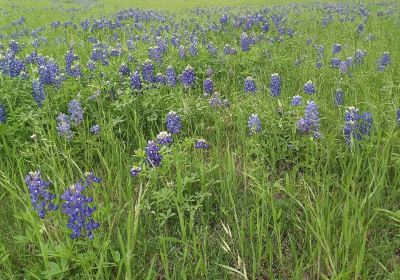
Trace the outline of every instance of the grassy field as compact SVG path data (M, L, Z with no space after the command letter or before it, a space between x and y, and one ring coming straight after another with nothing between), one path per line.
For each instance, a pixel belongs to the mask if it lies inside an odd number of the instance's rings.
M182 1L36 1L0 1L0 279L383 279L400 279L400 52L400 6L397 2L339 3L304 1L283 5L281 1ZM168 72L168 65L175 70L176 86ZM204 139L208 146L199 149L198 139ZM170 111L175 111L181 122L171 119Z

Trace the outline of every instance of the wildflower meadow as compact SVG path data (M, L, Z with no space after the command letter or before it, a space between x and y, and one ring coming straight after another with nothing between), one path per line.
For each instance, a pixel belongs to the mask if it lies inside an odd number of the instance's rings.
M193 0L112 1L108 0L0 0L0 279L305 279L400 279L400 1L327 1Z

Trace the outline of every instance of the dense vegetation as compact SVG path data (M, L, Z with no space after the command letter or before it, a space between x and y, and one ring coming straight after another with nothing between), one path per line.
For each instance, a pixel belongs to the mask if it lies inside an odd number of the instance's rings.
M237 1L235 7L221 1L160 1L114 2L96 1L19 1L1 4L0 15L0 279L400 279L400 48L400 6L397 2L363 3L310 3L275 6L258 1Z

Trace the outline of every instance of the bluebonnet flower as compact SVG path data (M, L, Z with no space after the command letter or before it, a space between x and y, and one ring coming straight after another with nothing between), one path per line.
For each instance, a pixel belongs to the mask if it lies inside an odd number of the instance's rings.
M343 105L344 99L344 91L343 93L342 89L338 88L336 91L335 96L335 105L338 106Z
M128 76L130 74L130 70L129 66L125 63L122 63L119 68L119 73L123 76Z
M184 46L182 45L180 45L179 48L179 55L181 59L187 58L186 57L186 51Z
M141 90L142 88L141 80L138 71L134 71L136 72L133 72L130 78L130 83L131 89L136 90Z
M319 69L322 67L322 62L319 60L317 60L316 64L316 68Z
M227 14L226 13L222 15L221 14L220 21L221 25L223 25L227 23L229 18Z
M312 41L311 37L310 39L309 37L306 41L307 46L308 45L311 45Z
M235 55L237 54L237 50L229 45L230 44L226 44L224 47L224 54L227 55Z
M302 103L302 97L298 95L294 96L293 96L291 104L293 106L300 106Z
M133 166L130 170L132 178L133 177L135 177L139 175L139 174L142 170L142 168L138 166Z
M214 84L211 78L206 78L203 83L203 87L205 94L209 95L210 94L213 92L214 88Z
M251 134L255 134L261 131L261 120L260 120L258 115L257 114L253 114L249 117L248 122L248 126L250 133Z
M32 82L33 92L32 94L35 101L39 107L42 107L45 97L44 87L40 81L39 79L34 79Z
M191 87L195 82L195 72L193 68L189 64L184 70L181 75L181 80L184 87Z
M100 126L97 124L93 125L90 129L90 133L92 133L94 135L98 135L100 132Z
M198 55L197 42L198 41L195 41L191 43L189 47L189 51L191 55L192 56L194 57Z
M208 149L210 147L208 143L207 143L205 139L201 138L197 140L195 144L195 149Z
M170 64L167 68L165 77L166 83L167 85L171 87L175 87L176 85L176 74L174 69Z
M334 68L339 68L341 64L342 61L338 58L332 58L331 61L331 66Z
M59 135L64 137L68 140L72 139L73 135L73 131L72 133L71 128L69 117L66 115L62 113L60 113L56 119L57 121L57 130Z
M155 47L149 47L148 51L148 55L149 59L154 60L157 62L161 62L162 58L162 53L161 49L157 46L153 46Z
M144 81L148 82L149 83L154 83L155 81L154 66L151 60L147 60L143 63L142 74Z
M251 44L251 38L249 38L249 37L246 33L242 33L241 38L241 47L243 52L248 52L250 50Z
M211 96L209 100L209 104L210 106L215 108L228 107L230 106L229 101L226 99L222 100L219 95L218 92L214 92L212 96Z
M310 95L315 93L316 91L315 87L312 81L311 80L305 83L303 88L305 93L310 94Z
M68 220L67 227L72 230L71 237L73 239L81 237L87 237L89 240L94 238L93 231L101 225L93 220L92 214L96 211L96 207L90 207L89 204L93 202L93 198L85 196L83 193L86 188L90 186L92 182L96 182L87 179L85 183L81 182L77 182L69 187L64 192L60 197L66 202L62 204L63 213L64 213L68 216Z
M332 54L336 54L340 52L341 52L342 48L340 44L336 43L335 43L332 48Z
M266 23L265 21L262 27L263 32L268 32L270 28L269 23L267 20Z
M367 51L363 50L357 49L355 53L355 63L359 64L363 62L364 58L367 54Z
M0 124L2 124L6 122L7 118L7 112L6 107L2 104L0 104Z
M314 101L309 101L305 110L305 112L304 117L300 119L297 123L297 128L300 133L307 134L312 132L313 133L313 137L316 139L321 137L319 130L320 125L319 124L319 114L318 107Z
M161 84L165 84L165 76L161 73L157 73L155 80L156 83Z
M388 52L384 52L378 60L377 63L377 67L379 71L384 71L387 66L391 63L391 58Z
M96 69L96 65L94 61L90 60L87 62L87 67L90 71L94 71Z
M350 145L354 143L354 141L358 141L362 140L363 136L369 135L373 123L373 119L371 113L367 112L360 114L358 109L353 106L347 109L345 113L344 122L345 120L343 132L344 132L344 137L347 144Z
M214 45L212 42L209 42L207 46L207 48L211 56L216 56L218 51L218 50Z
M11 52L12 51L8 51L4 54L0 53L0 71L9 76L13 78L16 77L20 76L21 72L25 70L25 61L16 57L15 53Z
M171 133L172 134L178 134L182 127L181 118L176 112L172 111L171 111L167 114L166 119L166 125L167 131Z
M270 88L270 95L275 97L280 95L281 91L281 79L279 75L280 74L275 73L271 75Z
M357 28L357 32L359 33L363 33L365 29L365 27L363 23L360 23Z
M244 88L246 93L249 92L255 93L257 89L255 80L250 76L249 76L245 79Z
M28 187L30 195L31 203L34 209L37 213L41 219L44 219L47 211L54 211L58 209L58 206L51 201L57 196L48 191L49 185L50 187L50 182L44 181L42 180L40 171L35 172L29 172L25 179L25 182Z
M17 41L13 40L12 39L9 43L9 45L8 45L11 51L15 54L17 54L20 50L19 43Z
M156 142L149 140L147 146L145 149L146 157L146 162L152 167L157 167L161 165L162 157L162 155L158 152L160 152L160 148L157 144Z
M172 144L173 140L171 136L171 133L165 132L167 131L161 131L157 136L157 143L161 145L161 146L166 145Z
M44 85L58 85L60 80L59 79L59 68L57 62L53 59L52 58L48 59L39 56L35 59L37 60L39 77L40 82Z
M81 105L79 101L74 99L75 100L70 101L68 105L69 118L70 122L75 123L73 124L78 125L82 123L83 119L83 115L84 113Z
M65 56L66 69L66 73L76 78L81 76L82 75L80 67L77 63L78 60L79 62L79 56L78 56L75 54L73 49L71 48L67 53Z

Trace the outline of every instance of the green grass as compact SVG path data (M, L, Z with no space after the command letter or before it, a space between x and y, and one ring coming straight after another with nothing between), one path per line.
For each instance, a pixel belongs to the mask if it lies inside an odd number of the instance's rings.
M172 64L179 73L189 64L195 68L197 78L196 86L190 89L162 87L138 93L130 90L129 79L119 77L118 66L129 58L126 43L132 33L127 29L116 29L125 53L120 57L110 59L110 64L90 76L85 66L92 50L87 38L92 35L115 48L114 31L109 30L87 33L70 27L53 30L49 25L54 20L79 22L85 18L112 14L121 8L128 6L162 10L176 14L177 21L188 18L187 29L193 30L196 21L207 26L210 21L218 21L221 11L196 15L187 10L199 6L249 5L248 12L264 5L275 5L281 1L126 1L85 1L95 5L89 8L75 1L1 1L0 34L10 34L17 30L47 26L41 35L49 40L38 49L40 53L55 58L64 69L64 55L72 44L86 75L79 80L68 78L60 88L46 86L46 102L39 109L32 97L32 81L0 75L0 104L7 106L8 120L0 128L0 279L400 279L400 173L400 128L396 120L396 111L400 106L399 5L393 4L393 15L379 18L376 12L386 6L370 5L371 13L362 36L355 31L362 18L356 17L354 22L333 22L323 29L321 9L297 7L289 13L288 24L296 30L295 36L278 44L266 40L253 46L248 54L241 51L239 40L242 31L231 26L224 32L206 32L206 39L214 42L221 53L213 59L201 44L198 56L180 60L177 50L170 45L162 65L156 65L156 72L164 72L167 65ZM31 170L40 170L45 178L52 181L51 191L59 195L70 185L83 178L86 171L92 170L104 181L87 191L97 208L93 218L101 223L93 240L71 239L66 217L60 210L50 213L42 221L32 208L24 177ZM145 144L165 128L165 116L172 109L182 116L183 128L171 147L162 148L163 162L160 168L147 168L137 177L131 178L129 169L143 161ZM349 105L372 113L374 120L372 135L350 149L343 139L343 116ZM68 102L76 98L80 100L84 109L84 122L74 130L74 139L69 141L57 135L55 119L60 112L67 113ZM313 99L320 109L322 139L316 140L296 132L296 122L303 114L306 101ZM339 58L353 57L355 49L365 49L368 53L363 64L353 68L349 77L330 67L331 47L335 42L344 46ZM207 67L212 67L215 89L232 104L229 108L213 109L203 95L202 85ZM282 78L282 95L278 98L270 97L268 84L272 73L279 73ZM128 63L133 70L147 58L149 45L138 42L132 54L138 62ZM252 113L258 113L263 123L260 134L248 135L247 120ZM307 38L325 46L324 67L317 70L315 48L306 45ZM376 61L385 50L391 54L392 62L384 72L376 71ZM248 75L255 78L259 90L255 95L243 93L243 82ZM303 93L303 85L308 79L316 83L317 95L310 96ZM334 106L334 92L339 87L345 91L344 106ZM23 57L32 51L30 35L17 40L26 46L18 56ZM195 140L203 137L212 147L203 151L194 149ZM222 51L227 42L238 49L237 56L223 56ZM303 95L303 107L291 107L291 97L298 94ZM23 14L27 23L21 27L8 25ZM100 136L90 135L89 128L97 122L101 128ZM30 77L38 77L34 66L27 66ZM97 89L102 92L95 101L89 98ZM270 20L271 30L266 36L278 35ZM245 14L245 9L233 8L232 12ZM7 46L9 38L2 38L0 42ZM375 40L367 40L368 33L373 33ZM295 59L301 59L302 63L295 67ZM253 29L258 35L262 31L258 27ZM107 78L98 76L102 70ZM144 33L135 29L134 35ZM151 21L143 26L150 28Z

